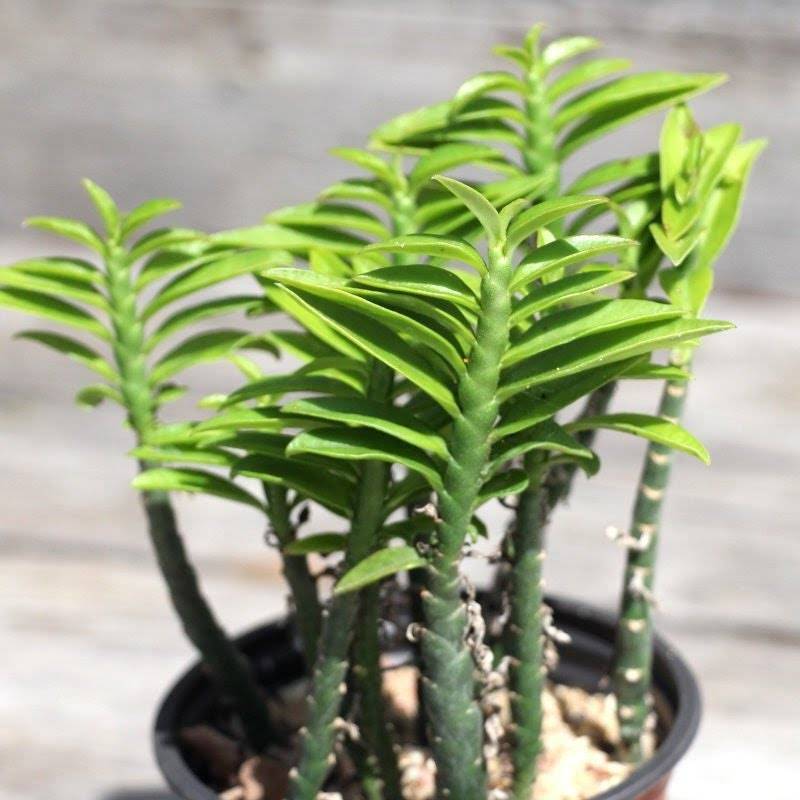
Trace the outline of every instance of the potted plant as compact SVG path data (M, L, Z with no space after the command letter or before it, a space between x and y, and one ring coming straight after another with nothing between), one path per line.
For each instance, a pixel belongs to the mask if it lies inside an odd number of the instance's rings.
M137 229L177 204L158 199L122 215L105 190L85 182L105 232L73 220L38 218L30 223L82 243L100 264L74 258L28 259L0 271L0 303L78 329L106 346L108 357L78 339L48 330L20 334L77 359L104 379L78 393L82 404L117 402L132 430L148 530L174 606L202 659L169 693L156 720L156 754L168 781L182 798L404 799L656 798L694 734L700 710L696 684L683 661L652 632L652 604L660 514L673 450L709 461L704 446L679 424L694 350L703 337L731 326L701 317L717 259L735 228L748 173L764 142L742 142L739 125L700 129L684 102L720 83L722 76L655 72L611 77L629 67L624 59L581 59L599 43L582 35L541 44L538 25L517 45L495 49L514 69L481 73L467 80L450 100L397 117L373 133L370 149L334 151L362 173L326 188L314 202L273 212L258 226L211 234L162 228L129 243ZM543 597L544 529L577 470L598 472L593 438L600 428L633 434L648 442L630 530L611 534L627 551L620 614L615 621L573 602ZM214 619L184 551L168 496L175 491L206 493L260 509L281 556L293 608L291 617L230 642ZM599 164L564 186L563 166L573 153L629 121L667 108L657 150ZM185 390L172 379L189 365L222 358L233 361L246 377L245 385L205 399L203 420L163 423L158 412ZM610 410L616 384L626 380L654 381L663 394L657 414ZM496 580L477 593L461 566L486 540L495 544ZM201 329L168 350L164 343L198 323L234 312L256 318L255 327ZM512 511L508 532L488 530L480 509L498 498ZM248 293L196 295L245 274L252 279ZM275 375L244 350L294 360L288 371ZM303 530L318 508L342 521L334 531ZM286 330L261 321L264 314L292 320ZM308 694L307 708L298 713L296 697ZM469 180L445 176L465 169Z

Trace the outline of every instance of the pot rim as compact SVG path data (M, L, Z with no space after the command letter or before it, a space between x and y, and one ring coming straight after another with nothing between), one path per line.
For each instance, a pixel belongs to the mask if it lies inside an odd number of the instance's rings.
M665 782L675 766L691 746L700 724L702 704L699 686L696 677L680 653L658 633L654 637L653 674L655 687L667 697L672 711L671 723L653 756L640 766L626 779L610 789L593 796L590 800L636 800L644 793ZM208 679L199 662L195 661L192 666L183 672L167 691L158 707L154 724L152 742L156 761L165 779L172 789L193 800L218 800L218 795L199 779L183 756L175 734L182 717L182 712L190 698L199 692ZM546 601L554 610L556 618L568 618L573 626L577 625L580 632L607 641L616 624L615 616L585 603L564 598L552 597ZM235 639L244 651L261 639L265 630L286 628L286 616L255 627Z

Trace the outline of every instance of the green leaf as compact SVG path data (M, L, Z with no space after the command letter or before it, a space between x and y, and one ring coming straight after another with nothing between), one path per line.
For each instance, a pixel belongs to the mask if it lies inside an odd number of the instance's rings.
M145 444L131 450L129 455L144 463L186 463L228 467L235 461L235 456L217 448L205 448L194 445L182 445L178 444L159 446Z
M438 174L466 164L484 164L498 160L502 156L493 147L466 143L453 143L438 146L423 156L417 161L408 178L409 184L412 191L417 191L433 177Z
M498 497L502 497L514 494L518 494L527 488L529 481L529 477L523 469L511 469L507 471L496 475L484 483L473 506L475 510L490 500Z
M569 434L570 427L562 427L549 418L519 433L500 439L492 448L490 469L492 473L496 472L511 460L532 451L545 451L557 453L577 462L590 475L595 473L599 467L599 461L594 453Z
M313 273L307 270L280 268L269 272L267 277L282 285L311 294L335 304L336 306L352 310L374 321L385 325L413 345L424 345L447 363L456 375L464 371L462 356L450 341L433 329L410 316L381 306L348 290L348 284L340 279Z
M626 70L632 65L628 59L616 58L594 59L574 67L560 76L549 85L546 91L546 98L551 104L565 95L579 88L613 74Z
M107 191L89 179L83 179L83 185L99 214L104 224L108 237L114 239L119 235L121 223L119 211L113 200Z
M267 396L278 396L292 392L308 392L326 394L352 394L353 390L350 386L337 379L326 376L303 375L295 373L288 375L273 375L247 384L229 395L225 404L227 406L238 404L256 398Z
M451 114L457 114L465 106L478 98L495 91L508 92L513 92L521 95L525 93L525 86L518 77L508 71L489 71L477 74L469 79L459 87L453 99L453 104Z
M36 258L19 261L11 265L12 269L27 274L57 279L66 279L75 284L81 284L88 287L103 284L103 274L98 268L89 262L78 258L54 257L56 258Z
M365 248L365 252L383 252L407 254L420 254L449 261L456 260L474 267L479 272L483 274L486 270L486 266L480 254L466 241L427 234L412 234L391 239L385 242L373 244Z
M374 270L354 277L355 284L367 286L389 291L404 292L418 296L436 298L452 302L473 312L477 312L478 308L477 298L473 291L459 276L457 272L427 264L393 266Z
M364 232L382 239L390 236L389 230L375 215L356 206L326 202L310 203L284 208L269 214L264 221L282 225L321 228L341 229Z
M499 392L501 401L523 390L559 377L563 377L594 368L603 363L609 363L666 348L707 335L732 328L730 323L712 320L679 319L666 322L653 322L611 330L595 335L582 338L565 345L542 352L520 363L505 373Z
M631 181L643 179L657 179L659 174L659 155L655 153L649 153L639 156L608 161L584 172L565 190L565 194L576 194L595 189L606 184L623 181Z
M337 157L355 164L370 172L390 186L394 186L398 181L390 165L381 157L367 151L354 148L348 148L340 147L331 149L330 153Z
M271 283L263 288L268 299L293 319L310 335L337 353L341 353L356 360L364 360L363 350L352 344L348 338L340 334L315 311L290 290L284 287ZM275 332L271 335L277 336L279 332ZM285 340L285 334L281 334Z
M105 245L101 237L91 227L80 221L72 219L55 217L33 217L25 220L24 225L53 233L77 242L101 254L104 252Z
M188 390L187 386L171 383L165 383L158 386L156 390L156 395L155 399L158 406L162 406L178 400L186 394Z
M532 290L513 306L510 323L515 324L531 319L533 315L559 304L585 296L606 287L622 283L637 274L630 271L611 269L593 269L565 277Z
M437 528L438 524L434 518L425 514L417 514L407 519L400 520L393 523L386 524L379 532L379 538L381 542L389 542L393 539L399 538L411 543L418 536L431 533Z
M288 403L283 410L289 415L308 416L335 422L367 427L400 439L422 450L444 459L448 458L448 451L444 439L406 410L359 397L321 397L300 400Z
M459 198L478 220L484 229L490 244L496 244L502 239L504 232L501 226L499 214L492 204L481 193L464 183L438 174L434 179L454 195Z
M590 394L608 383L621 377L625 377L634 366L642 361L642 356L610 363L564 378L552 380L518 394L501 406L501 417L491 436L492 442L530 428L551 417L577 400Z
M64 275L54 274L46 275L33 273L13 267L0 267L0 285L47 294L52 294L76 299L101 310L106 311L109 307L108 302L102 293L84 279L74 280Z
M556 240L534 250L520 262L512 279L511 290L515 292L523 288L533 281L541 278L550 273L565 269L598 256L627 250L639 243L635 241L614 235L578 235Z
M322 190L319 194L319 199L332 199L361 202L373 204L390 211L392 207L392 199L380 187L376 180L356 178L341 181L331 185Z
M711 89L725 81L725 75L715 74L643 73L636 75L619 78L580 95L563 106L556 116L555 124L559 130L575 119L585 116L584 120L568 131L559 144L559 155L562 160L590 141L638 117Z
M318 464L307 462L300 458L293 458L261 454L247 455L233 464L232 473L286 486L296 491L301 495L319 503L326 508L343 517L348 517L352 514L353 496L353 486L339 474L332 475Z
M504 358L504 366L508 367L535 354L593 335L606 331L649 322L660 322L674 319L684 315L683 311L667 304L644 300L630 299L603 300L573 308L564 309L553 313L536 322L518 339L514 342Z
M288 456L307 453L348 460L376 460L400 464L424 476L435 490L440 490L442 486L441 476L434 462L416 447L379 431L354 428L334 427L336 428L318 428L300 433L291 441L286 451Z
M75 402L80 406L86 408L92 408L96 407L106 400L113 401L125 409L125 402L120 392L115 388L103 383L99 383L84 387L76 393Z
M180 273L163 286L143 310L142 315L146 320L167 305L190 294L239 276L265 270L284 262L283 254L266 251L250 251L225 255L215 260L194 266Z
M107 329L96 318L77 306L43 293L14 288L0 289L0 306L28 313L32 315L48 319L90 332L104 341L111 341L111 336Z
M696 137L702 138L702 133L687 107L680 103L668 112L661 130L659 147L660 169L660 185L662 193L666 195L672 190L676 180L683 172L689 149L689 141Z
M147 255L154 252L196 242L207 243L208 237L203 232L191 229L173 228L156 229L146 234L134 243L129 254L129 260L132 264Z
M398 116L380 126L371 135L369 145L375 147L384 147L403 144L424 134L446 128L449 122L452 109L452 101L448 101L437 104L422 107Z
M659 380L690 380L691 374L685 369L671 365L663 365L647 361L642 361L635 364L621 376L626 379Z
M113 383L119 382L119 376L116 370L97 352L75 339L58 333L41 330L28 330L17 333L15 338L25 339L36 342L51 349L64 354L105 378Z
M701 234L701 230L690 231L685 237L678 239L674 239L669 236L661 225L657 223L654 223L649 226L649 230L659 247L673 265L677 266L681 264L699 241Z
M227 354L239 346L251 335L245 331L234 329L221 329L212 331L198 333L191 336L169 351L155 363L150 378L152 383L159 383L171 377L182 370L197 364L217 359Z
M179 491L207 494L245 504L263 511L265 507L257 498L231 481L213 473L190 468L168 468L160 467L147 470L139 474L133 481L133 487L143 491L162 491L166 492Z
M556 40L547 45L542 54L541 60L546 72L565 61L596 49L602 46L601 42L593 37L581 36L575 36Z
M144 202L123 217L121 225L121 236L123 240L136 230L149 222L153 219L164 214L180 209L183 205L177 200L166 198L156 198Z
M333 532L325 532L304 537L290 542L282 548L283 554L289 556L302 556L314 553L326 555L345 550L347 539L345 534Z
M262 298L258 295L234 295L205 301L182 309L165 319L147 339L147 348L149 352L165 339L182 329L200 320L223 315L244 309L252 308L263 302Z
M629 433L668 447L694 456L706 464L710 464L710 457L707 450L696 438L680 425L660 417L643 414L629 413L616 413L582 418L565 426L570 432L577 432L582 430L605 429Z
M427 560L417 553L415 548L408 546L402 546L393 548L385 548L372 553L349 570L340 578L334 589L334 594L339 595L358 590L399 572L411 570L427 566Z
M359 345L365 351L404 376L434 399L451 415L458 415L458 408L452 390L420 352L418 348L411 346L389 327L365 315L318 296L296 290L294 295L308 307L319 314L340 333Z
M266 223L255 227L226 231L214 234L210 237L213 244L227 247L263 249L303 254L314 248L324 248L343 255L357 253L368 243L366 239L340 231L314 228L308 229L291 228L287 226Z
M577 195L560 197L544 201L522 212L514 219L509 228L507 236L507 243L510 248L515 248L523 241L540 229L576 211L608 202L606 198L599 196L583 196Z

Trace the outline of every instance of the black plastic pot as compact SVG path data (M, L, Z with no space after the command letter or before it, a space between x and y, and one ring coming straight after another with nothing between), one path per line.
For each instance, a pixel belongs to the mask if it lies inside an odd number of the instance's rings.
M684 660L666 641L656 637L653 670L661 739L656 754L627 779L612 789L596 796L593 800L663 800L669 776L694 739L701 717L701 702L697 682ZM185 726L208 721L215 703L214 688L198 664L182 675L166 695L157 713L154 734L154 747L157 762L167 783L182 800L217 800L217 794L190 765L178 741L178 731ZM614 635L614 623L612 617L580 603L551 598L557 626L571 635L572 644L560 646L560 665L554 677L558 682L596 690L607 673ZM288 621L265 624L238 639L242 652L252 661L261 685L278 688L300 678L304 668Z

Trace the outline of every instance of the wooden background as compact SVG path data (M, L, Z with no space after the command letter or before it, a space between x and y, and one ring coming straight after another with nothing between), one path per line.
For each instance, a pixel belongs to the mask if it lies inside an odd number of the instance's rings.
M87 208L77 180L87 174L105 185L127 206L152 194L178 195L186 204L181 223L212 228L251 223L276 205L303 200L341 172L326 148L361 142L369 129L389 115L447 95L466 74L491 65L489 46L519 36L530 23L544 18L553 34L592 32L643 68L722 69L732 74L732 84L697 104L703 124L740 118L751 135L768 135L772 143L755 173L743 228L725 259L710 315L735 320L739 329L708 342L699 359L686 424L711 447L711 469L680 458L667 512L659 591L662 628L686 651L703 679L708 710L700 741L676 776L672 800L791 799L800 749L797 678L800 674L800 528L796 507L799 454L800 271L796 269L800 20L797 2L471 2L93 2L86 0L0 0L0 261L48 250L54 243L17 227L22 217L36 213L84 214ZM0 597L0 800L144 800L163 796L149 750L148 729L157 696L190 656L164 603L129 484L128 436L113 408L84 414L69 403L82 377L81 369L9 337L24 320L0 313ZM548 571L550 587L611 607L615 604L621 554L602 536L606 524L625 526L642 446L610 435L602 440L602 475L583 484L554 527ZM239 630L277 612L284 599L274 558L264 549L259 516L212 500L180 499L181 519L213 600L231 630ZM236 375L216 367L191 373L198 395L236 384ZM655 121L617 138L604 154L652 146ZM643 408L654 405L653 387L637 386L628 397Z

